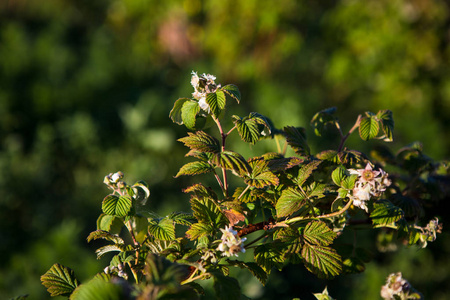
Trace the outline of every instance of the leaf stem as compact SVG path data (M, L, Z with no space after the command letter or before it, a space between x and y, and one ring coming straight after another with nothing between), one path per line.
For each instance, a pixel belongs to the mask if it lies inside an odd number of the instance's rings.
M215 123L217 124L222 140L221 152L224 152L225 150L225 146L227 135L228 134L224 133L223 129L219 120L212 115L212 117ZM222 167L223 181L223 189L225 197L228 197L228 183L226 169Z
M345 142L347 139L352 133L355 130L359 127L362 117L362 115L360 114L357 119L354 125L353 126L345 136L342 136L342 132L337 122L336 125L338 128L340 132L342 139L341 137L341 141L337 151L339 152L343 149Z

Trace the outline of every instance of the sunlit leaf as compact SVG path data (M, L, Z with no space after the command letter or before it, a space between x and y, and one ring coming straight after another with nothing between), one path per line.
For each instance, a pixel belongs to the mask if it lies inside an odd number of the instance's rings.
M316 170L322 161L320 160L314 160L307 163L303 164L302 164L299 170L298 175L296 179L296 184L300 185L300 186L304 184L305 182L310 176L313 172L315 170Z
M75 277L73 270L62 265L58 264L54 264L45 274L41 276L40 280L52 297L57 296L69 296L75 289L80 283Z
M181 125L183 124L182 114L182 110L183 104L187 101L191 101L190 99L186 98L179 98L175 103L171 111L170 112L169 116L172 120L173 122L178 124Z
M303 232L303 236L305 241L312 245L323 246L327 246L331 244L336 237L336 233L331 230L324 222L318 221L310 221L306 226Z
M366 116L361 119L359 127L359 132L361 139L367 141L374 138L378 135L379 129L379 124L376 118L372 116L368 117Z
M256 262L266 273L270 273L272 268L274 267L278 269L281 269L284 261L283 257L282 252L279 246L274 243L267 243L259 246L255 248L254 253L254 257Z
M182 107L181 110L181 115L182 121L186 127L190 130L194 130L197 129L197 118L201 108L200 107L197 101L190 100L184 102Z
M307 196L304 192L298 189L288 188L282 192L281 196L278 200L276 205L277 217L284 217L290 215L299 210L301 206L305 204Z
M112 215L122 217L126 216L129 212L132 206L132 200L130 196L125 196L109 195L104 198L104 199L102 203L102 209L104 213L108 215Z
M373 224L382 226L394 223L403 218L404 214L402 209L394 205L388 200L380 200L374 203L374 208L370 215Z
M236 152L227 150L216 154L213 160L213 163L218 166L229 170L233 170L236 174L240 176L247 175L251 173L251 168L248 163L243 156Z
M105 239L106 240L111 241L117 244L124 244L124 242L122 238L119 235L115 234L111 234L110 232L102 230L97 230L92 232L91 232L87 238L87 241L90 242L93 240L101 239Z
M219 141L215 138L202 131L198 131L194 133L188 132L188 136L177 140L181 142L186 146L193 150L197 150L202 152L219 153L220 147Z
M224 92L226 96L231 98L235 100L239 103L241 99L241 95L239 90L237 86L232 84L229 84L225 86L220 89Z
M148 233L152 236L159 240L163 240L168 241L175 239L175 228L173 220L172 220L168 218L164 218L160 220L155 220L149 221L148 229Z
M197 175L207 173L214 171L214 168L207 162L201 161L198 161L194 162L188 163L181 167L175 177L176 178L183 175Z
M124 245L120 244L115 244L113 245L108 245L101 247L96 250L97 258L99 259L104 255L107 253L111 252L116 251L120 252L125 251L126 247Z
M318 246L314 246L306 243L303 247L301 253L304 260L305 267L311 272L316 275L320 278L330 278L334 277L338 275L342 272L342 263L340 255L333 249L329 247Z
M393 137L394 123L392 111L388 110L380 110L377 114L377 116L381 123L381 127L384 133L383 138L384 141L391 142L393 141Z
M214 117L218 118L220 114L225 107L226 103L226 99L225 94L223 91L219 90L214 93L208 93L206 97L206 102L209 106Z
M214 232L214 228L210 224L200 223L194 223L186 233L186 235L189 239L194 240L205 236L210 235Z

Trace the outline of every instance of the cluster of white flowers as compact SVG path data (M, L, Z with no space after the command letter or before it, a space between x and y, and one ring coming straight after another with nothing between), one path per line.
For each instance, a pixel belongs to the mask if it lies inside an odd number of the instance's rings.
M220 84L215 83L216 76L209 74L203 74L199 76L196 72L192 71L191 84L194 88L194 93L192 95L194 99L198 100L199 105L205 112L210 113L211 110L209 106L206 101L206 97L208 93L213 93L217 91L221 86Z
M233 255L238 257L238 253L241 252L245 253L244 242L247 238L241 238L237 235L238 233L231 227L226 226L225 229L220 229L222 232L221 242L218 247L217 250L223 252L221 256L225 256L229 257Z
M402 272L394 273L389 275L386 281L386 285L382 286L380 294L382 298L388 300L392 299L396 299L395 296L399 297L399 299L408 299L406 296L408 295L411 289L411 286L408 281L402 278Z
M127 280L128 278L128 274L122 269L124 268L122 264L119 264L117 267L113 266L108 266L104 269L104 273L107 274L109 274L113 272L117 269L118 270L117 275L118 276L123 278Z
M369 163L368 163L364 169L350 169L348 170L350 174L355 174L359 176L358 180L356 182L350 197L353 201L354 205L363 209L367 212L368 208L366 202L370 200L371 197L379 197L386 189L391 183L386 172L381 169L378 171L374 171Z
M119 182L124 176L123 172L119 171L115 173L111 173L108 175L106 175L103 182L107 185L109 186L114 185L119 183Z

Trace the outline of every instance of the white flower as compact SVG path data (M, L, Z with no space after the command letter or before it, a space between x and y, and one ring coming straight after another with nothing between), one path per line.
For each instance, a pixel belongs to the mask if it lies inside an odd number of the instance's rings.
M380 171L372 171L372 168L370 164L368 162L365 168L366 169L356 169L358 170L353 169L349 169L350 174L354 174L359 175L360 178L359 179L361 182L366 183L366 182L372 185L376 184L375 183L375 177L377 177L380 173Z
M245 249L243 244L246 239L247 238L241 238L237 235L238 233L231 227L226 226L225 229L220 229L222 232L221 242L217 248L216 250L223 252L221 256L225 256L229 257L233 255L238 257L238 253L241 252L245 253Z
M408 281L402 278L402 276L401 272L397 272L399 273L393 273L389 275L386 281L386 285L382 286L381 292L380 293L383 299L395 299L394 296L398 296L402 299L407 299L402 297L403 296L408 294L411 288L411 286Z
M194 88L196 90L197 90L199 83L199 78L196 72L192 71L191 84Z
M210 113L211 110L210 107L206 101L206 97L201 97L198 102L199 105L201 109L205 111L206 113Z

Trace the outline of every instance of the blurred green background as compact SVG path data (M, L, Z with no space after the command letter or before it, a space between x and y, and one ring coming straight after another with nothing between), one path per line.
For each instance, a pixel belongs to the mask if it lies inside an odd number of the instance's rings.
M448 158L450 153L450 13L449 2L430 0L369 0L365 1L253 0L238 1L216 0L115 0L2 0L0 4L0 255L0 299L7 299L27 293L32 300L50 298L38 278L54 263L58 262L74 269L81 282L102 270L106 262L95 260L94 245L87 245L85 238L95 227L96 218L101 213L101 201L108 192L102 181L105 174L121 170L129 184L142 179L149 183L152 194L148 205L161 216L171 211L188 209L188 197L180 192L193 178L173 178L180 166L187 162L183 157L186 151L176 139L185 135L185 128L172 123L167 116L176 98L189 96L193 89L189 83L191 70L214 74L221 84L233 83L239 86L243 99L241 105L233 104L230 113L243 115L256 111L271 118L278 128L289 125L306 127L314 152L324 147L312 134L308 123L315 112L335 105L344 130L349 129L360 112L390 109L394 112L395 125L393 151L416 140L423 142L425 152L436 159ZM326 284L332 297L349 299L380 299L379 291L388 273L400 271L428 299L449 299L450 243L447 232L421 252L414 248L376 255L364 274L347 276L331 281L317 280L300 265L290 266L282 272L274 271L265 289L247 274L239 275L244 294L256 299L312 299L312 292L321 292ZM250 147L235 139L228 146L247 155L277 150L273 142L265 142L258 146ZM348 146L360 149L378 142L361 145L357 136L349 138ZM434 212L443 219L447 218L444 202ZM376 242L372 240L364 241L371 246Z

